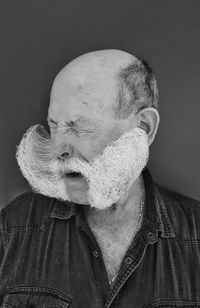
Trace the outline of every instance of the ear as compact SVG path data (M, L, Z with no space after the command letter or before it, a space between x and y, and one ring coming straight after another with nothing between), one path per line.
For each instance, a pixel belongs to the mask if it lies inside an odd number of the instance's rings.
M156 135L158 128L160 120L160 117L158 112L155 108L151 107L147 107L138 111L137 113L138 127L139 127L145 130L148 135L148 142L149 146L151 145Z

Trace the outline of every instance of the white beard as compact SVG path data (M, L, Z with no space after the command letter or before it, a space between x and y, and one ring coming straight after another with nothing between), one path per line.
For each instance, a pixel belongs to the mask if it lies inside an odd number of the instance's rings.
M117 140L113 142L104 149L103 153L88 163L77 158L69 158L64 162L57 159L50 150L51 140L45 130L41 126L37 125L30 128L23 137L18 147L16 156L19 165L24 176L35 191L57 199L70 201L65 181L65 173L70 171L79 172L84 176L88 184L88 202L90 206L99 209L106 209L115 203L119 201L121 197L127 193L146 165L148 161L149 155L148 137L145 131L139 128L135 128L124 134Z

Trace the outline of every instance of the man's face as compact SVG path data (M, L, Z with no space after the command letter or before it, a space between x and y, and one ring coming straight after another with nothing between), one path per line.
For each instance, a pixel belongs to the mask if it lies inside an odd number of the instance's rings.
M147 163L148 155L148 143L146 133L142 130L138 131L137 124L137 117L132 115L131 119L118 120L115 116L115 111L118 94L116 76L116 69L101 62L98 66L79 63L78 67L69 64L66 70L60 72L53 85L48 114L48 121L50 129L50 138L40 134L34 129L28 132L18 148L18 161L23 173L35 190L49 196L82 204L88 204L99 209L105 209L118 201L128 191Z
M84 71L81 76L70 71L62 77L62 75L56 80L52 89L48 117L48 121L51 133L52 143L52 150L55 155L59 157L65 156L66 159L71 158L77 158L89 162L102 153L106 146L117 139L132 126L136 126L136 121L130 124L127 120L117 120L114 113L114 108L116 104L117 94L117 84L114 79L96 72L95 76ZM87 197L88 185L84 178L76 177L68 175L65 179L68 195L72 201L80 203L88 203Z

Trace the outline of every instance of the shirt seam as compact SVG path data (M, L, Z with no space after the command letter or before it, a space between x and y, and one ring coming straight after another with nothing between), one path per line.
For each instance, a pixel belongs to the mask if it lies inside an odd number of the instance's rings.
M44 230L52 221L52 219L48 217L45 222L44 224L43 222L43 224L39 226L33 225L21 225L23 226L18 225L5 228L4 229L3 231L5 235L7 235L13 232L18 232L35 231L40 232L44 231Z

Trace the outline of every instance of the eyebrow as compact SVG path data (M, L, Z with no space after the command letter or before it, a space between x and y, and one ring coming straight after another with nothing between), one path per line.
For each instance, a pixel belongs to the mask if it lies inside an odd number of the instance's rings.
M80 118L74 121L64 121L65 124L69 126L75 126L80 123L82 122L83 123L88 122L86 123L91 123L87 120L88 121L84 120L83 120ZM47 121L48 121L57 125L58 123L49 116L47 117Z

